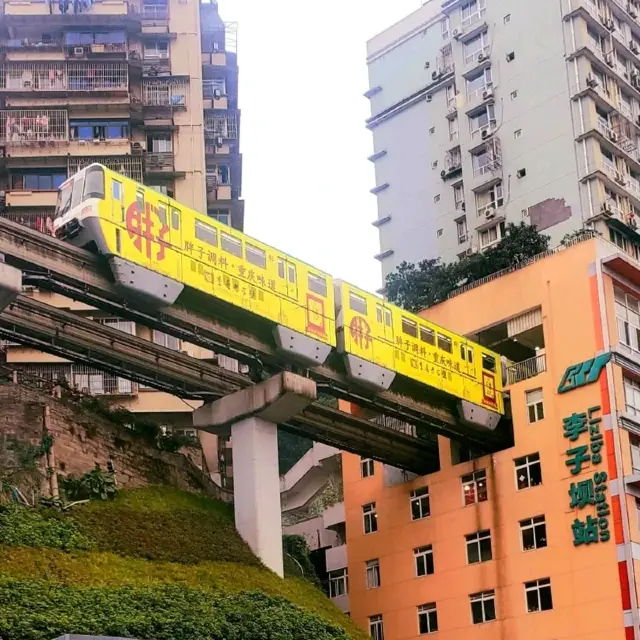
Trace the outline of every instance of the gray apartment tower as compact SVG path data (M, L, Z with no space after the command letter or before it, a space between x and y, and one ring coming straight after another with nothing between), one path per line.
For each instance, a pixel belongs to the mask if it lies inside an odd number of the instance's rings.
M591 225L636 259L640 256L638 221L640 214L640 5L633 0L450 0L429 0L422 7L368 42L370 119L366 122L374 141L375 186L370 190L377 196L380 251L383 278L405 260L411 262L438 257L447 263L472 252L482 251L499 241L507 223L525 221L551 236L553 246L567 233Z

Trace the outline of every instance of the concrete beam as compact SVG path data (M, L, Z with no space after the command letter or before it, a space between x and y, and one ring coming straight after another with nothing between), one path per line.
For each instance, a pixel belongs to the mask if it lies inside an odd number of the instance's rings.
M2 261L2 257L0 254L0 312L14 301L21 292L22 282L22 271L10 266Z
M194 426L201 429L217 431L231 426L234 486L234 504L236 528L242 537L265 565L279 575L283 576L282 533L277 437L277 425L296 416L317 398L316 384L312 380L287 372L281 372L268 380L196 409L193 414Z

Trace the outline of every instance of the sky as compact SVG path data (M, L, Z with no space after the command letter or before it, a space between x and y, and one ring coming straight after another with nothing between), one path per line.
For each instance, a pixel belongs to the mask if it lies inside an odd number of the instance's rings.
M373 152L372 134L363 124L370 113L368 100L361 95L367 90L366 40L420 7L421 0L325 0L311 4L297 0L219 0L219 10L223 21L238 21L239 104L241 111L241 151L243 155L243 198L245 202L245 232L337 277L374 292L381 284L380 263L372 258L379 250L377 230L370 223L377 218L375 197L368 192L374 185L374 166L365 158Z

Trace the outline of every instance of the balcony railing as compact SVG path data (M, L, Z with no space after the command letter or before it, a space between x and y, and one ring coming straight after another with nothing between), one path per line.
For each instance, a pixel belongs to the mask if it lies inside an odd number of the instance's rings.
M33 110L8 110L0 111L0 142L4 142L9 145L27 145L34 143L68 142L69 136L68 114L66 110Z
M11 212L5 211L0 213L0 217L52 236L54 235L53 222L53 210L47 211L25 211L20 210Z
M163 79L159 78L154 80L144 79L143 84L143 105L149 107L153 107L177 109L183 109L187 107L188 81L181 79Z
M205 134L215 137L220 137L224 139L237 139L238 135L237 119L235 114L215 115L206 114L204 124Z
M507 385L511 385L536 376L546 371L546 354L542 354L512 365L507 368Z
M168 6L160 4L143 4L142 11L142 18L145 20L167 20L169 16Z
M141 157L123 156L82 156L70 156L67 161L68 167L68 175L70 176L93 163L99 163L114 171L132 179L138 182L143 182L143 165Z
M153 152L145 154L145 170L148 172L172 172L174 169L174 157L172 152Z

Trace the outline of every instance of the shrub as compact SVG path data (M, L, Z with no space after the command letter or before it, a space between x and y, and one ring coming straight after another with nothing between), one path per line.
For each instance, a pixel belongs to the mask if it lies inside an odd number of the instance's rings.
M95 468L77 479L73 474L66 477L59 476L59 482L68 500L100 499L105 500L109 498L114 499L117 492L117 488L114 471L110 471L104 472L97 463Z

